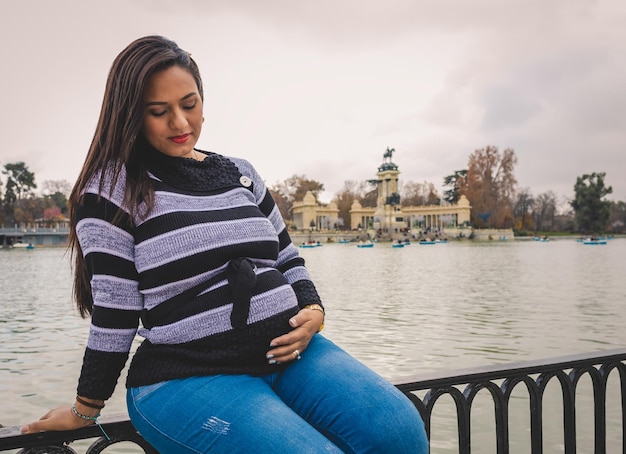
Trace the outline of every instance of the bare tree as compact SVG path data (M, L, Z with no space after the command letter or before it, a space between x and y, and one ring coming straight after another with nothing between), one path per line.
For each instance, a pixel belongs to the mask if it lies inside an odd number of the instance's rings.
M66 180L45 180L42 184L42 190L49 194L60 193L64 195L65 197L69 197L70 193L72 189L72 184Z
M369 188L366 182L359 182L352 180L346 180L344 184L343 188L337 192L332 200L336 203L339 210L339 216L340 222L338 222L339 226L351 226L351 221L350 210L354 201L357 200L361 201L366 195Z
M309 190L318 202L319 194L324 191L324 185L318 181L307 179L305 175L298 175L294 174L282 182L278 182L268 188L278 206L281 213L285 219L291 219L291 211L294 201L301 201Z
M551 230L554 228L554 222L557 210L557 197L555 193L551 191L546 192L538 195L535 200L532 213L535 224L536 230L540 231Z
M516 225L519 225L519 230L532 229L535 227L531 212L535 203L533 196L529 188L523 188L518 191L517 194L513 212L514 215L517 220Z
M472 153L469 158L466 184L464 192L472 205L472 224L479 226L485 226L498 228L509 227L513 225L512 205L517 182L514 175L514 167L517 162L517 158L513 149L507 148L501 154L496 146L488 146Z
M402 206L414 206L437 205L440 203L440 198L434 184L425 181L424 183L418 183L411 181L400 184L401 202Z

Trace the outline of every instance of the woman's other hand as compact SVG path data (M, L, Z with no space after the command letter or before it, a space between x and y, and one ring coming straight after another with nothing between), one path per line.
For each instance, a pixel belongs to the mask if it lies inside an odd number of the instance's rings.
M39 420L20 427L23 434L35 433L42 431L55 430L59 431L76 429L93 424L94 421L82 419L74 415L71 405L53 409L48 412Z
M270 344L271 350L269 350L266 356L270 364L276 364L298 360L305 350L314 334L318 332L324 321L324 315L320 310L306 309L301 310L288 321L293 330L286 334L273 339Z

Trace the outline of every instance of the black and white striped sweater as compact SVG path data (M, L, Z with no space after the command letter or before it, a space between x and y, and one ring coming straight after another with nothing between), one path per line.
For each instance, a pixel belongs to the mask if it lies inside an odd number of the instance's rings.
M131 219L122 203L126 178L123 172L110 196L107 180L98 198L98 178L86 189L81 206L77 208L77 233L90 275L94 307L89 337L78 387L78 395L104 400L110 397L126 361L137 331L145 339L135 353L128 372L126 387L135 387L183 377L224 373L266 374L278 370L276 365L269 365L265 357L271 339L291 331L287 321L304 305L321 302L297 249L291 241L283 220L262 179L246 160L209 153L204 161L168 157L153 150L148 167L155 186L155 209L144 219ZM121 206L127 217L114 225L112 221Z

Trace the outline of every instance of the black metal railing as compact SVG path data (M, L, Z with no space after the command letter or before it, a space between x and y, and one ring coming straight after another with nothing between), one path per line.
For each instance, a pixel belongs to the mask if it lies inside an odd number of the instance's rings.
M98 454L111 445L122 442L129 442L138 445L146 454L158 454L156 450L138 434L126 414L103 416L99 419L102 429L94 425L75 430L65 431L50 431L31 434L21 434L19 427L0 427L0 451L20 449L19 454L56 454L69 453L73 454L77 452L68 445L74 441L96 439L86 450L86 454ZM102 430L106 432L108 439L104 436Z
M495 442L498 454L509 453L509 405L513 390L523 385L529 397L530 440L531 452L535 454L543 453L543 400L547 385L552 382L558 383L563 403L562 416L564 454L576 454L576 398L579 381L586 376L590 378L593 392L594 452L598 454L607 452L606 439L606 415L607 383L610 376L616 375L619 381L621 414L622 453L626 453L624 442L626 431L626 350L622 349L548 359L429 374L412 380L399 382L394 384L410 398L423 417L429 438L431 434L431 421L435 405L442 396L450 396L455 404L459 454L471 453L471 433L470 426L472 406L479 391L487 390L493 402L495 422ZM106 439L98 427L92 426L77 430L62 432L43 432L25 435L21 434L18 427L0 428L0 451L19 449L21 454L50 453L75 453L68 445L70 441L97 438L87 449L87 454L99 453L112 444L124 441L135 443L147 453L156 452L135 430L125 414L99 418L110 440ZM423 397L419 397L420 392L424 392Z
M395 384L399 389L409 396L422 415L430 440L431 430L431 419L436 402L443 396L447 395L453 399L456 408L459 454L471 453L471 441L470 420L472 405L478 392L484 389L488 391L494 403L495 421L495 440L498 454L509 453L509 405L512 392L518 384L524 384L529 397L530 437L531 453L536 454L543 452L543 396L549 383L556 380L560 386L563 406L562 412L563 444L565 454L576 454L576 391L581 378L588 375L591 380L593 392L594 452L598 454L606 453L606 398L607 382L611 373L617 374L620 386L622 447L621 452L626 453L623 440L626 433L626 350L622 349L571 356L470 369L452 373L436 373L427 377L421 376L415 380ZM417 397L416 391L427 390L423 398Z

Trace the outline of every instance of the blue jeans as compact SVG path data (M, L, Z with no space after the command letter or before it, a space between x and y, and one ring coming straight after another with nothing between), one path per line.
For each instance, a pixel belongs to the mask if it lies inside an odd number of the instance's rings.
M389 383L328 340L318 334L313 337L301 360L295 361L284 371L260 377L245 375L217 375L174 380L127 390L127 401L130 418L139 432L161 453L269 453L273 454L314 453L428 453L428 443L422 419L410 400Z

